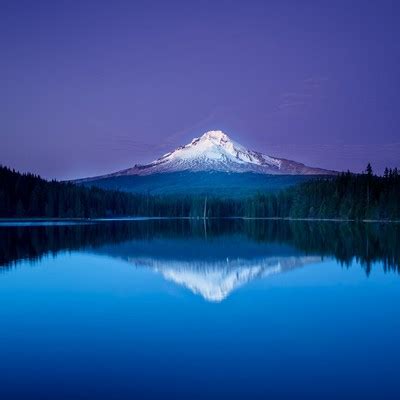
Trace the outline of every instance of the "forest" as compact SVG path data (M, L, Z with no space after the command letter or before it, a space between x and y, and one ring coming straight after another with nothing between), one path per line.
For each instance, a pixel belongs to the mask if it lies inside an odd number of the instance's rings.
M172 196L156 196L105 190L93 187L84 187L71 183L45 180L34 174L23 174L0 165L0 218L88 218L137 216L160 217L221 218L237 217L256 218L287 218L365 220L400 220L400 176L397 169L385 169L383 176L377 176L373 172L370 164L362 174L342 173L334 177L321 177L275 192L262 192L243 198L233 198L202 195Z

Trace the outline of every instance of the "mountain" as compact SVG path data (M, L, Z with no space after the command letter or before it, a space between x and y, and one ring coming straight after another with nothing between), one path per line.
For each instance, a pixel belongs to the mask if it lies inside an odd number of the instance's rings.
M318 168L308 167L301 163L289 160L269 156L255 151L249 150L240 144L230 139L229 136L221 131L210 131L205 133L200 138L194 138L189 144L179 147L173 151L166 154L151 163L143 165L135 165L134 167L103 176L102 178L106 177L136 175L142 176L160 173L167 173L183 171L199 172L200 171L214 171L240 173L249 172L278 175L328 175L335 174L335 172Z
M308 166L301 163L281 158L274 157L255 151L249 150L221 131L208 131L201 136L148 164L140 165L113 173L101 176L76 180L75 183L83 184L89 186L96 186L106 189L114 189L132 192L160 194L193 193L200 193L217 191L221 194L237 194L253 192L262 189L274 190L301 182L316 176L335 175L337 172Z

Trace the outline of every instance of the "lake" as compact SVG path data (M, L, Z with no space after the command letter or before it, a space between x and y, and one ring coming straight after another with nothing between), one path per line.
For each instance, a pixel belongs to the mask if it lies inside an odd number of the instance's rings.
M74 399L83 398L120 399L170 398L174 399L243 398L400 398L400 226L395 224L363 224L334 222L254 221L238 220L161 220L70 222L1 223L0 231L0 399Z

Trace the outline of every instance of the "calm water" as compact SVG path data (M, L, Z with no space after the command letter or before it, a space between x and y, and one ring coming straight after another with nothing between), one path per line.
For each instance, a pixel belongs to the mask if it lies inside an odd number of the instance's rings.
M102 398L106 399L176 398L188 399L201 398L400 398L400 227L396 225L362 225L338 223L307 223L231 221L153 221L101 222L90 224L23 226L0 225L0 398L52 399Z

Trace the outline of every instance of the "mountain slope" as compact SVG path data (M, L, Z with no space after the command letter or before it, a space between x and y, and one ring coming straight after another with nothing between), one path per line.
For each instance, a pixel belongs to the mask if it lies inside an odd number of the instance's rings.
M80 181L86 181L90 179L95 179L118 176L137 175L142 176L160 173L186 171L196 172L203 171L209 171L232 172L236 173L251 172L276 175L332 175L336 172L318 168L308 167L301 163L280 158L273 157L254 151L246 149L245 147L230 139L226 134L221 131L210 131L197 138L193 139L190 143L164 155L151 163L144 165L135 165L134 167L99 177L85 179Z
M131 168L101 176L77 180L76 183L108 189L120 190L137 193L166 194L201 194L208 193L234 197L251 194L261 190L275 191L291 185L299 183L317 176L336 175L334 171L310 167L294 161L273 157L248 149L231 139L221 131L210 131L197 138L193 139L190 143L164 155L151 163L144 165L136 165Z
M209 194L233 198L239 198L257 193L260 190L264 191L274 192L314 178L312 175L271 175L247 172L243 173L233 173L206 171L201 172L180 171L182 172L161 173L146 175L130 175L110 176L93 180L84 181L79 184L86 186L93 186L107 190L116 190L134 193L156 195L180 195L184 194L199 195Z

